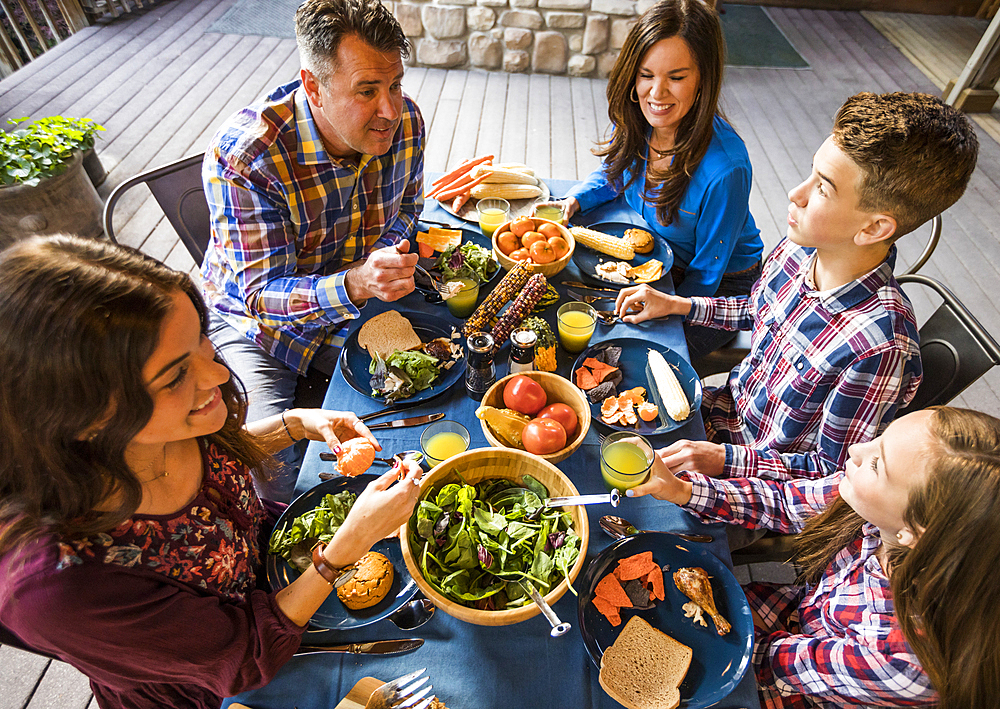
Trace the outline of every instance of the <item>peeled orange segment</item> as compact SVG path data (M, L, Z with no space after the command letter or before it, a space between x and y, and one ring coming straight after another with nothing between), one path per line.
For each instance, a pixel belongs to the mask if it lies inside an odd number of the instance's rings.
M611 416L617 413L619 409L619 401L617 397L613 396L609 396L602 402L601 411L602 418Z
M635 425L638 421L638 417L633 409L630 409L621 413L621 421L628 425Z
M603 415L601 416L603 422L609 425L618 423L622 418L623 414L617 411L607 416Z
M625 392L625 395L629 396L633 404L637 406L645 402L645 394L646 392L644 387L636 387Z
M650 402L644 402L638 405L638 416L644 421L653 421L658 415L658 407L654 404Z
M617 401L619 410L623 411L623 412L631 409L635 406L632 398L630 392L626 392L620 395L619 394Z

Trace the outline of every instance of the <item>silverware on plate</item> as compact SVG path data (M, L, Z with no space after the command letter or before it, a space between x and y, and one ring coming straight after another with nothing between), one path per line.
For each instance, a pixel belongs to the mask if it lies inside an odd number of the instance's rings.
M582 282L572 281L562 281L562 284L568 287L582 288L595 291L616 294L620 291L615 289L600 287L587 284Z
M641 530L636 529L631 523L621 517L610 515L605 515L600 518L599 523L600 527L608 534L614 538L619 539L641 533ZM714 540L711 535L676 532L671 531L670 533L675 535L686 541L698 543L710 543Z
M392 655L410 652L419 648L424 644L424 640L420 638L411 638L407 639L375 641L363 643L353 643L344 645L302 646L294 653L296 656L301 655L326 653L345 654L365 654Z

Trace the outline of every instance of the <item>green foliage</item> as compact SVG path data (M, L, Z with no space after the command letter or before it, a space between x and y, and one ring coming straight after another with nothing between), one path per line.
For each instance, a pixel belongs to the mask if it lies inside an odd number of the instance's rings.
M75 151L86 151L93 148L97 132L106 129L89 118L72 118L60 116L53 116L37 120L26 127L19 127L29 119L7 119L12 128L9 132L0 131L0 185L13 185L18 184L35 185L44 179L62 174L67 168Z

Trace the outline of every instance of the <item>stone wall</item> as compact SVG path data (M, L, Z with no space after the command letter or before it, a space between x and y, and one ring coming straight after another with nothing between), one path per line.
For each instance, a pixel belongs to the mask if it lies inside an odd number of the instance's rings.
M483 0L399 0L394 3L394 11L413 47L410 65L440 68L476 68L514 72L559 74L582 77L607 78L627 35L639 15L653 4L655 0Z

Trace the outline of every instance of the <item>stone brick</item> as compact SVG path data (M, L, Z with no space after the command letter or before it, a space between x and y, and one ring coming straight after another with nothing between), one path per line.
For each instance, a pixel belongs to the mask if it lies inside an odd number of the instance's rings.
M537 6L537 0L509 0L510 6L516 8L533 8Z
M547 12L545 16L546 23L549 28L556 29L578 29L585 27L586 16L582 13L558 12Z
M639 0L636 4L636 12L640 15L646 12L656 4L659 0Z
M590 8L592 12L616 15L634 16L636 13L635 3L630 0L593 0Z
M602 78L608 78L616 62L618 55L617 51L603 53L598 56L598 75Z
M422 35L423 29L420 7L412 4L399 2L396 6L395 15L400 23L404 33L408 37L418 37Z
M583 42L583 38L582 34L577 33L569 36L569 47L572 52L578 53L582 51Z
M504 53L503 64L504 71L509 72L522 72L527 70L530 65L530 57L527 51L520 50L509 50Z
M568 50L566 38L562 33L554 31L540 31L535 35L532 59L532 70L535 72L555 74L561 74L566 71Z
M542 24L542 17L540 13L534 10L506 10L500 16L500 24L505 27L518 27L536 30L541 28Z
M421 8L421 16L424 27L433 39L442 39L459 37L465 34L465 10L459 7L452 7L432 5L426 5Z
M637 19L634 18L630 19L616 19L611 21L610 42L610 48L616 50L620 49L623 47L628 35L632 28L637 22Z
M470 63L474 66L489 69L496 69L500 67L503 59L503 50L502 43L487 33L476 32L470 36L468 42Z
M477 7L471 7L466 12L466 21L469 29L475 31L484 31L489 30L494 27L496 20L496 13L491 8Z
M417 41L417 58L419 63L431 66L445 68L452 68L464 65L467 61L467 49L466 42L461 40L440 41L426 38Z
M507 0L477 0L477 4L480 6L493 7L507 7Z
M595 57L581 54L575 54L569 59L567 67L568 73L572 76L576 76L581 77L590 75L595 69L597 65L597 61Z
M450 5L469 6L473 6L477 4L477 0L447 0L448 4Z
M539 0L538 5L542 9L577 11L585 11L590 9L591 0Z
M533 33L529 30L518 28L505 28L503 38L505 48L509 50L524 50L530 47L533 39Z
M586 28L583 37L583 45L582 52L585 54L599 54L607 49L610 23L610 19L604 15L589 15L586 20Z

